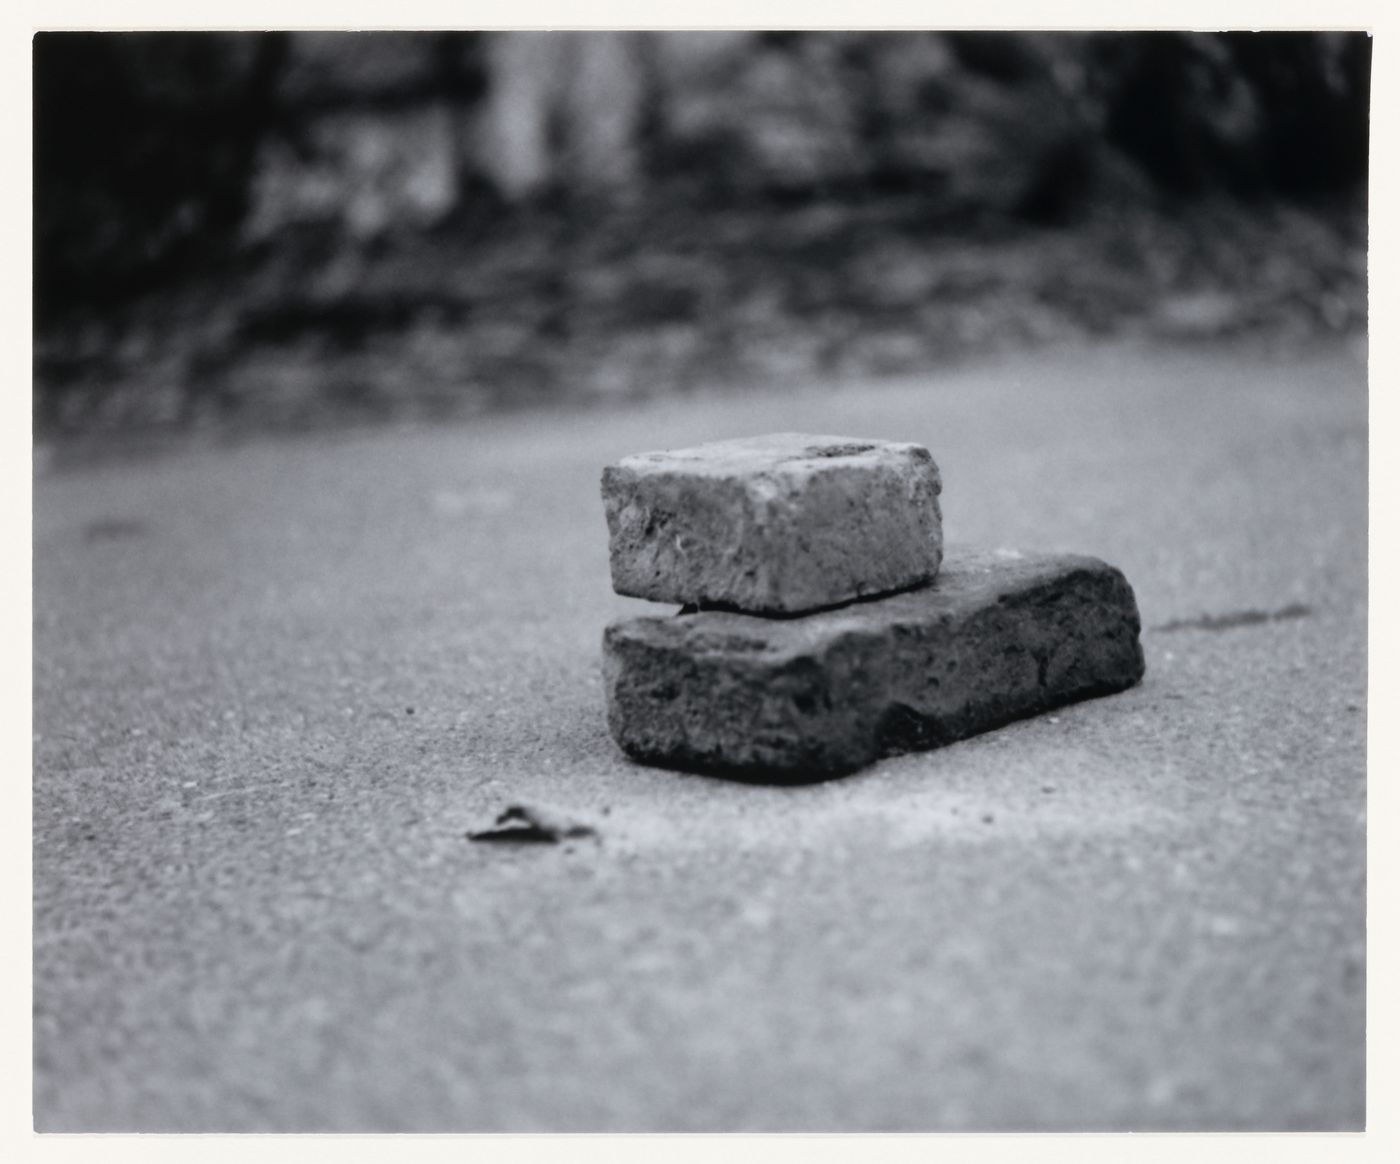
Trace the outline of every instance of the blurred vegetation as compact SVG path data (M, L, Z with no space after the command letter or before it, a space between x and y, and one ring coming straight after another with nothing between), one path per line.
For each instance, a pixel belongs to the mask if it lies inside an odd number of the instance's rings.
M973 352L1091 336L1307 336L1364 329L1370 40L1362 34L726 33L39 34L34 40L36 424L41 433L150 426L315 425L372 417L431 416L564 398L627 397L710 386L917 370Z

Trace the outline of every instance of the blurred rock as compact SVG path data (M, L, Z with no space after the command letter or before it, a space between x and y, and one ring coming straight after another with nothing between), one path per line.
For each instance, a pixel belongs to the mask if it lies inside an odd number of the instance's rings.
M1156 326L1163 334L1182 337L1210 337L1222 334L1241 318L1243 305L1237 296L1216 290L1206 290L1197 292L1168 295L1158 302L1155 317Z
M253 205L245 228L248 239L267 240L293 224L332 223L344 229L353 240L365 241L395 230L423 230L443 219L457 205L459 169L459 124L448 104L440 103L399 111L338 111L320 116L307 126L301 150L281 140L270 141L259 154L254 180Z
M638 134L644 97L638 34L615 32L562 33L524 32L493 36L487 50L490 84L483 120L480 165L507 198L517 200L541 193L554 182L565 183L575 193L587 195L603 192L623 197L634 193L638 172Z

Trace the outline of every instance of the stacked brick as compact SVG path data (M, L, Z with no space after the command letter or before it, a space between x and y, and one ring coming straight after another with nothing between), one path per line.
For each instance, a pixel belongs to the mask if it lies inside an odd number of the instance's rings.
M1140 681L1144 670L1136 598L1120 571L1090 557L969 551L943 555L940 473L927 449L911 444L795 434L778 434L627 457L603 473L613 586L617 593L682 605L679 616L637 618L613 623L603 636L609 731L628 755L651 764L765 779L815 779L855 770L885 755L938 746L1076 700L1120 691Z

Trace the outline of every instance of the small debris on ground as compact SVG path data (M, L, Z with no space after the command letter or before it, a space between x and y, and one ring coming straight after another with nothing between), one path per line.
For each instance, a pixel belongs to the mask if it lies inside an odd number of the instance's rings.
M1294 603L1273 611L1254 609L1235 611L1217 615L1203 615L1198 617L1173 620L1153 628L1160 633L1191 629L1218 631L1308 617L1312 614L1312 609L1304 604Z
M567 819L554 812L517 804L508 806L496 819L492 828L466 834L473 841L527 843L557 843L563 840L597 836L596 830L591 826Z

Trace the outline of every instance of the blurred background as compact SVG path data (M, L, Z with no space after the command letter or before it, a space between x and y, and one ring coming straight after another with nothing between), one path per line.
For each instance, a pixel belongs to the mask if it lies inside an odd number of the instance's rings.
M375 421L429 420L546 403L581 403L911 373L1002 350L1107 339L1149 343L1310 345L1332 336L1364 336L1370 38L1349 33L733 33L40 33L34 40L35 435L41 443L322 428Z

